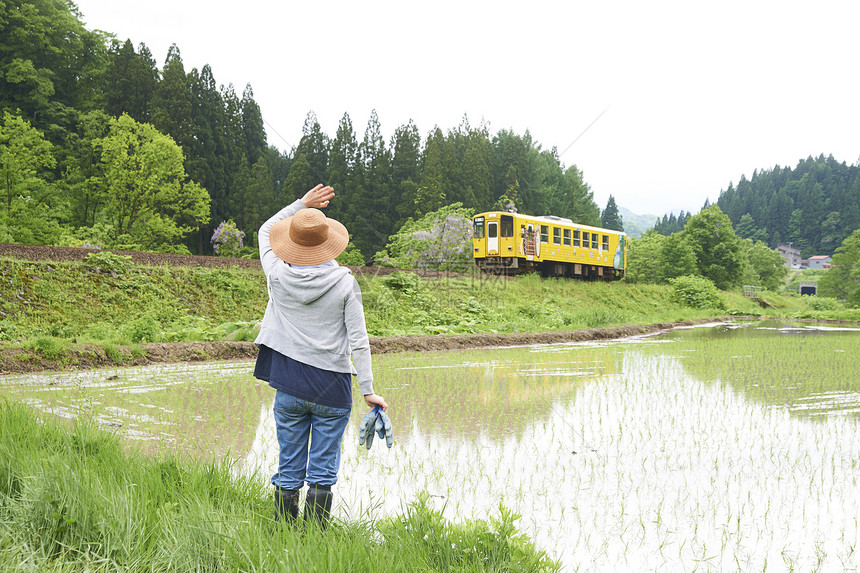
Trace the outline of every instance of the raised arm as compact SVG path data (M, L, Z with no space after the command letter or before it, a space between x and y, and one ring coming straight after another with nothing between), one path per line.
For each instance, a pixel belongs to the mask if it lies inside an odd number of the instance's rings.
M293 215L303 208L323 208L327 206L334 195L332 187L319 184L310 190L299 200L295 201L279 211L265 222L259 230L258 237L261 265L264 271L268 275L271 269L281 261L271 249L269 238L271 227L277 222Z

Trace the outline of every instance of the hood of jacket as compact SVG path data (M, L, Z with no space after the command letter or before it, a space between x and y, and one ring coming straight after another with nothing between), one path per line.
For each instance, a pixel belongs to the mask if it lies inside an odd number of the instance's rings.
M336 266L330 266L311 268L294 268L287 264L283 264L271 278L271 289L282 291L274 299L279 300L285 294L301 304L310 304L321 298L333 288L335 288L343 277L350 274L350 270L346 267Z

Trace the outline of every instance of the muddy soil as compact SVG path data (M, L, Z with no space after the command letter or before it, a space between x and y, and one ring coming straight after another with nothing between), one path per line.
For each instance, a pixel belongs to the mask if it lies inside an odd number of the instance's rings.
M114 250L110 250L112 253L129 256L135 264L143 266L191 266L209 268L225 268L236 267L254 270L261 268L259 259L252 259L194 255L183 255ZM89 254L101 252L97 249L66 247L24 245L0 243L0 257L6 256L20 259L38 261L47 260L59 262L83 261ZM402 270L392 268L348 266L355 275L385 275ZM463 274L436 271L416 270L408 270L423 277L434 278Z
M30 350L5 348L0 344L0 375L49 371L76 370L110 367L119 365L130 366L222 360L254 360L258 351L252 342L218 341L210 342L157 343L144 344L136 349L121 347L108 354L103 347L95 345L78 345L70 349L62 356L51 359ZM452 336L432 335L415 335L392 337L370 337L371 351L375 354L414 351L418 352L559 343L607 340L657 332L673 328L718 320L687 321L568 331L532 333L456 335Z
M217 342L181 343L159 343L145 344L136 349L121 348L109 354L103 347L95 345L78 345L70 349L62 356L52 359L32 351L8 348L0 344L0 374L109 367L119 365L132 366L165 363L197 362L202 361L255 359L257 351L252 342ZM555 332L500 334L481 334L446 336L436 335L415 335L392 337L370 337L372 353L418 351L432 351L572 342L613 339L657 332L675 327L694 325L691 321ZM116 251L111 251L118 254L129 255L136 264L158 266L165 264L187 266L261 268L257 259L235 259L219 257ZM29 260L80 261L95 250L76 248L0 244L0 255ZM398 270L372 267L349 267L356 274L386 274ZM449 276L453 274L432 271L414 271L425 277Z

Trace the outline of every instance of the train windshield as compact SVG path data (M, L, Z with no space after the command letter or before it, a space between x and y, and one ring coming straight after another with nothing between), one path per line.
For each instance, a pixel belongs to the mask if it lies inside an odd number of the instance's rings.
M509 216L501 216L501 226L500 233L501 237L513 237L514 233L514 228L513 217Z
M474 219L473 239L480 239L484 238L484 217L479 217Z

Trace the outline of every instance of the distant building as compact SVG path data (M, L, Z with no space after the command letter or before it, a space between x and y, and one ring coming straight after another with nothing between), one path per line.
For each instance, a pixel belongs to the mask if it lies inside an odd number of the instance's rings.
M778 244L777 249L779 253L786 261L785 266L791 269L801 269L801 259L800 250L791 246L791 244Z
M822 255L813 256L808 259L808 269L829 269L831 265L832 260L832 256Z

